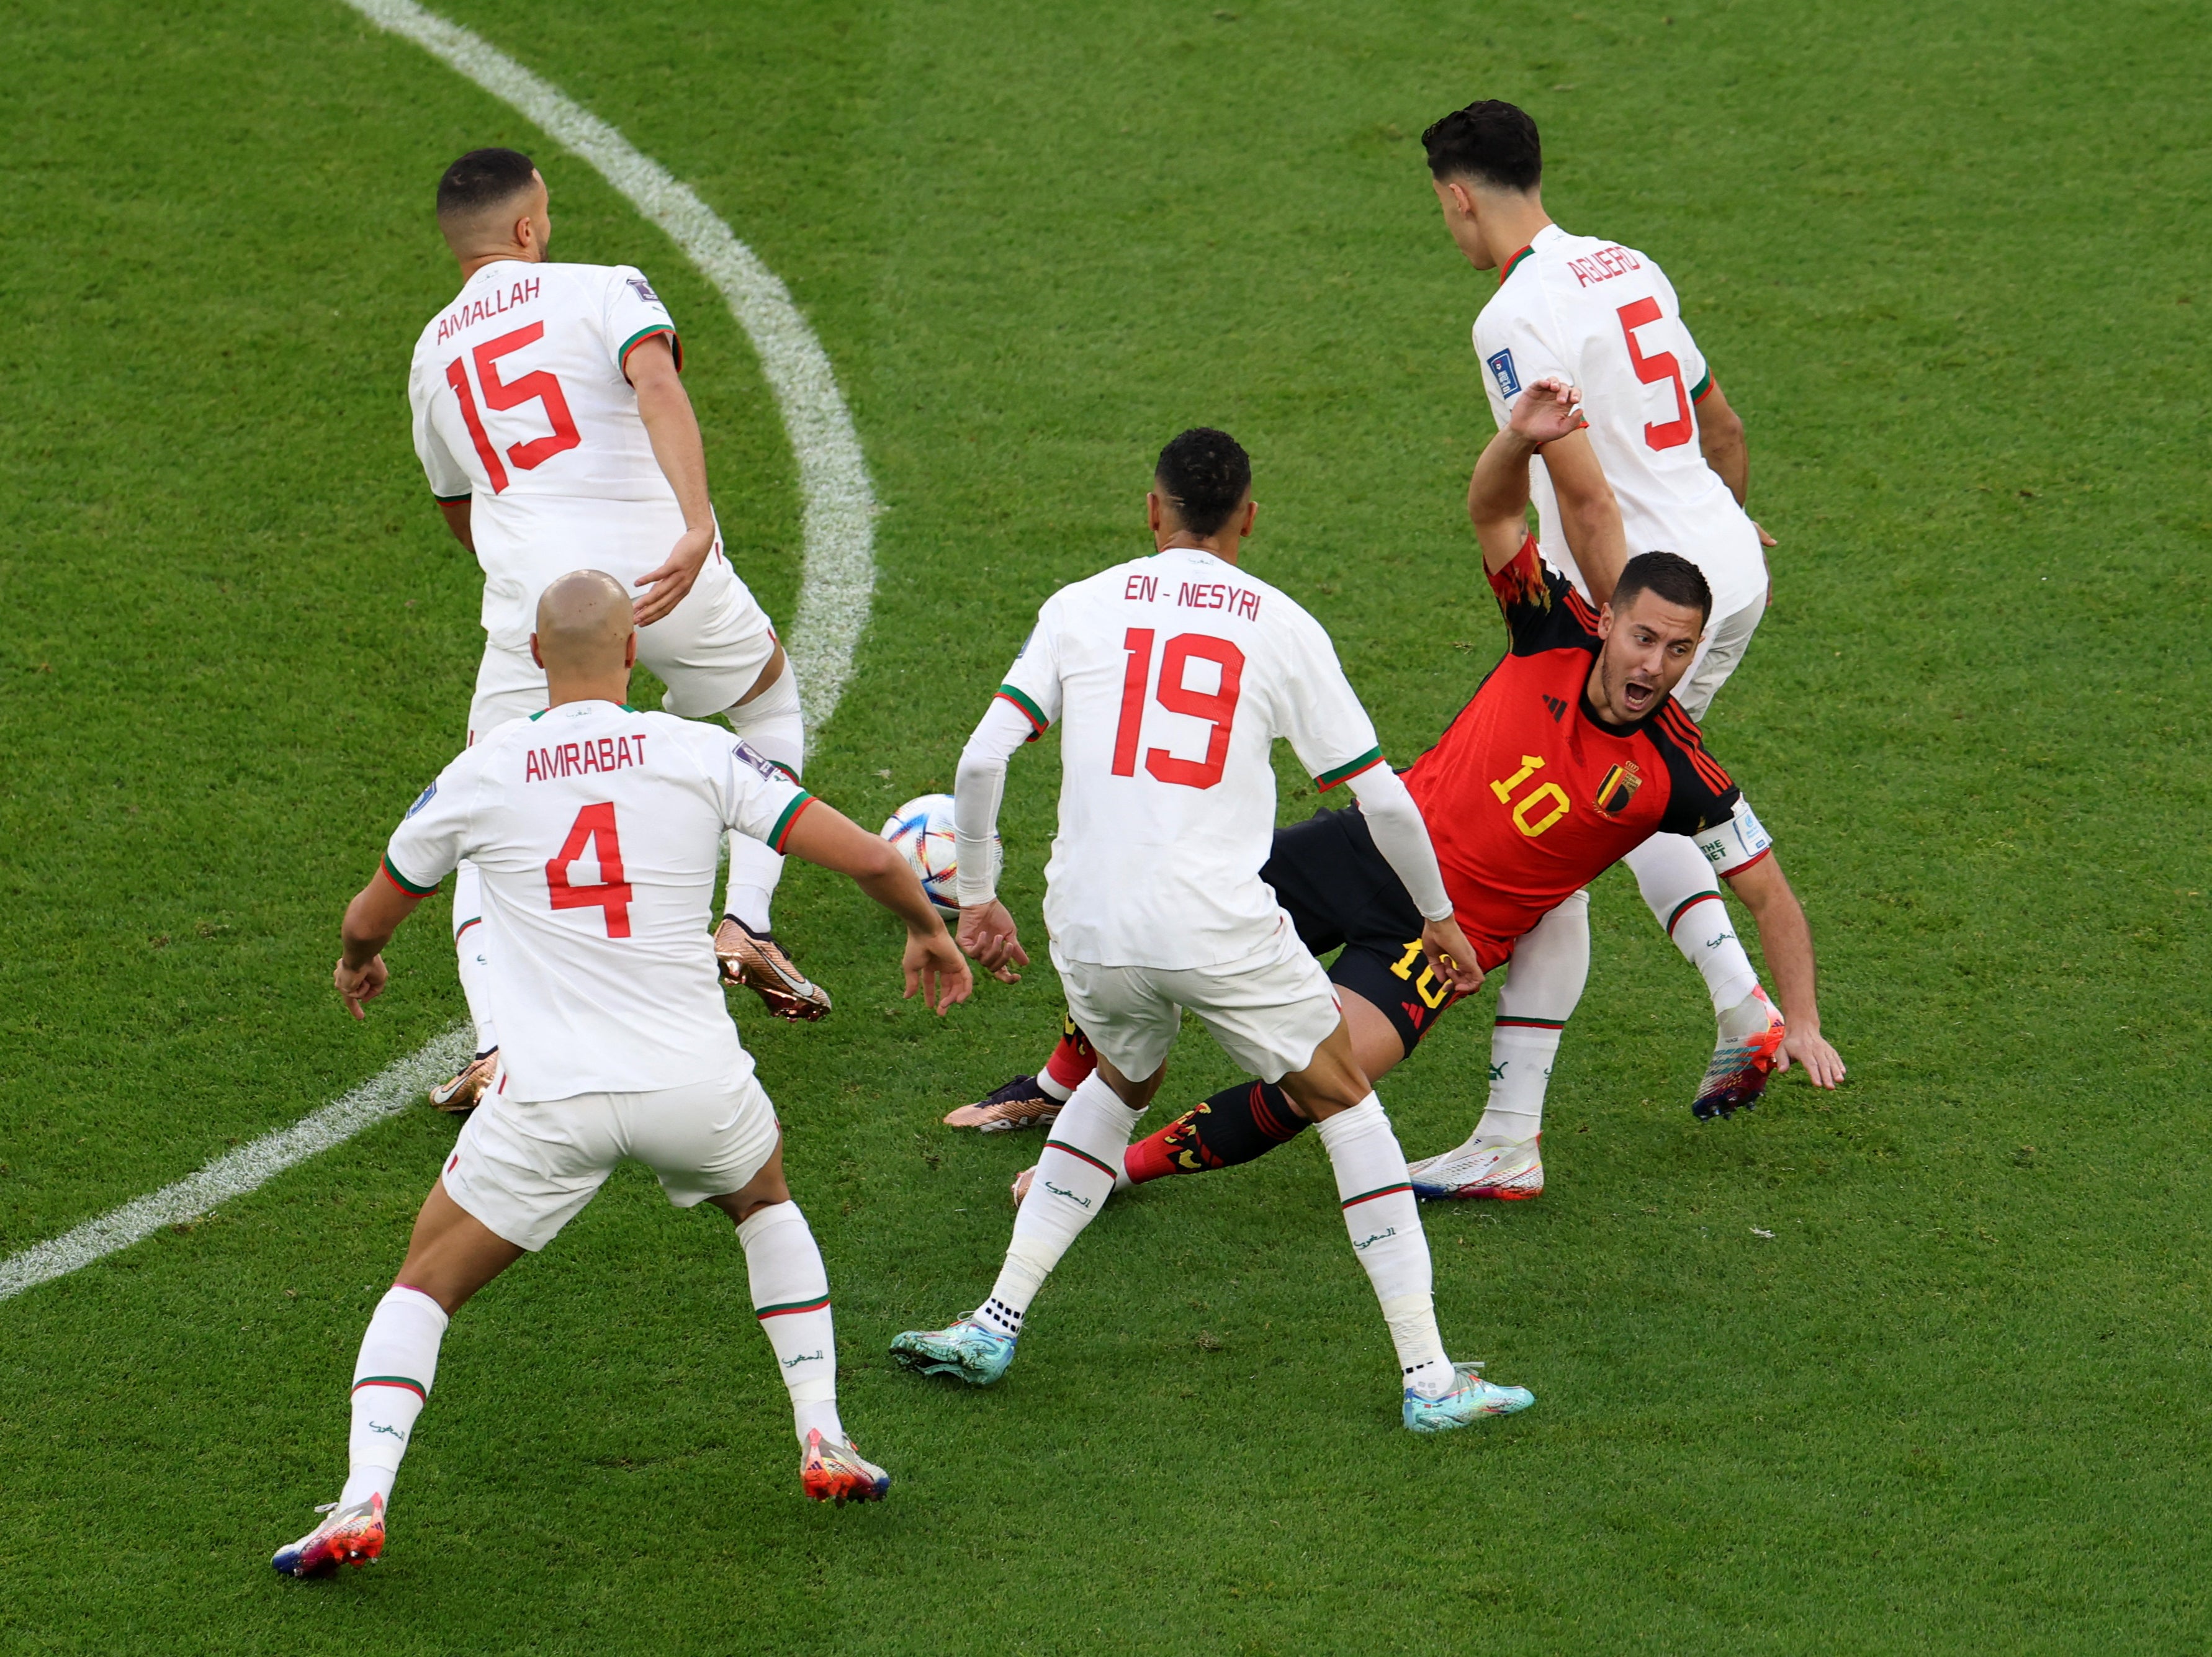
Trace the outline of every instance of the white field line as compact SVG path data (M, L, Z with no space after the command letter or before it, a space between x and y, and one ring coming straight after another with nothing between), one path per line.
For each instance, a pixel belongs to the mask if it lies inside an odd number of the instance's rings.
M755 347L795 452L804 504L805 567L797 613L784 638L801 686L809 734L829 719L840 701L871 606L873 583L872 520L877 510L857 434L826 354L781 282L697 196L608 125L472 33L404 0L347 0L368 20L419 45L524 114L552 138L589 162L646 217L665 231L720 290ZM472 1032L459 1025L331 1105L210 1162L196 1174L0 1262L0 1301L72 1272L169 1225L191 1219L404 1108L429 1084L453 1072L471 1053Z
M609 125L473 33L405 0L347 0L355 9L381 27L412 40L521 112L550 137L591 164L648 220L664 230L718 288L751 341L793 444L804 504L804 564L800 597L785 640L800 683L809 734L830 719L849 677L854 649L868 619L873 587L872 520L877 510L859 440L826 353L781 282L698 196Z
M428 1085L453 1073L472 1052L473 1029L462 1023L394 1063L367 1083L286 1129L271 1132L214 1159L195 1174L0 1261L0 1300L71 1272L168 1226L199 1217L226 1200L252 1191L279 1173L412 1106Z

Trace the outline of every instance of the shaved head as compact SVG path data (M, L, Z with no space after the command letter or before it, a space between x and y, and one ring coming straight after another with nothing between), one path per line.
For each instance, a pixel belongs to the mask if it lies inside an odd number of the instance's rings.
M577 570L561 576L545 588L538 604L535 640L542 663L550 676L564 677L627 672L629 645L635 628L632 600L616 578L597 570Z

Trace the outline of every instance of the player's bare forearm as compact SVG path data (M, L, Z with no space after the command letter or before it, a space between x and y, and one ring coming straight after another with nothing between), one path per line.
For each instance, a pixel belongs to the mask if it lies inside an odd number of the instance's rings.
M1616 498L1586 431L1576 431L1545 444L1541 455L1558 505L1560 530L1587 586L1592 603L1601 607L1608 604L1628 556L1625 532Z
M899 917L908 933L902 959L907 998L921 993L930 1009L940 1014L972 994L973 982L969 968L910 867L894 848L817 799L803 809L785 841L784 852L850 877L867 896Z
M364 1018L363 1005L381 993L389 977L380 954L398 928L421 901L420 896L402 890L380 872L350 901L342 924L342 954L333 971L334 985L355 1019Z
M656 337L642 342L632 352L624 367L637 392L639 410L659 467L677 497L686 526L663 563L640 578L635 585L647 590L637 598L635 620L640 627L650 626L673 611L689 592L715 545L714 521L708 492L703 446L695 413L682 384L666 337Z
M473 543L471 515L472 497L465 497L457 501L440 501L438 504L442 516L450 533L473 555L475 552Z
M1747 444L1744 423L1728 402L1717 381L1712 383L1696 409L1701 451L1709 466L1722 480L1740 506L1747 501L1748 465Z
M1577 398L1572 385L1549 377L1534 382L1517 398L1506 423L1486 446L1469 480L1468 507L1488 570L1502 570L1517 553L1527 537L1525 514L1529 498L1529 460L1546 443L1565 437L1581 427Z
M1808 920L1775 858L1770 855L1739 873L1727 877L1733 890L1751 909L1788 1031L1782 1069L1793 1059L1804 1066L1808 1078L1816 1085L1832 1089L1844 1077L1844 1068L1838 1054L1822 1035L1816 991L1817 969Z

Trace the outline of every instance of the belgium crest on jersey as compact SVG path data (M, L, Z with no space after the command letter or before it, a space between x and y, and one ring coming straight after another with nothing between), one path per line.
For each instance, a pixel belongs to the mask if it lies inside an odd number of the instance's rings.
M1631 760L1611 767L1601 780L1595 792L1595 802L1600 810L1610 816L1617 816L1626 810L1643 780L1636 763Z

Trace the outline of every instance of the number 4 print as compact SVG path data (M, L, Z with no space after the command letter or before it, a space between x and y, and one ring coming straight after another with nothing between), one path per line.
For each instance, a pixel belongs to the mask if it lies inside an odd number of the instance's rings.
M1687 443L1695 431L1690 400L1676 357L1669 351L1644 355L1638 346L1635 330L1661 319L1662 313L1657 300L1646 296L1619 308L1618 313L1632 367L1639 380L1646 384L1672 383L1677 402L1678 419L1664 423L1646 423L1644 428L1644 440L1649 448L1659 452Z
M497 360L540 339L545 329L540 321L478 345L471 352L485 406L501 412L534 401L542 403L551 434L508 446L506 455L518 470L532 470L556 454L578 446L581 440L556 377L548 370L532 371L511 382L501 381ZM446 378L456 393L462 416L477 454L483 462L495 494L503 493L510 481L500 453L488 435L472 394L464 360L457 357L447 365Z
M602 801L581 807L558 853L545 866L551 908L556 911L593 907L602 908L607 937L623 939L631 936L628 908L634 895L631 885L626 883L613 803ZM568 868L585 855L587 846L592 847L602 878L598 884L575 885L570 882Z
M1156 699L1165 710L1212 722L1204 760L1183 760L1158 747L1149 750L1145 756L1146 770L1159 781L1204 790L1216 785L1223 776L1232 723L1240 695L1244 654L1231 642L1207 635L1184 633L1170 640L1163 652ZM1155 635L1151 628L1129 628L1125 634L1126 663L1122 697L1111 770L1115 776L1133 776ZM1183 681L1191 658L1214 662L1219 669L1219 688L1212 693L1189 689Z

